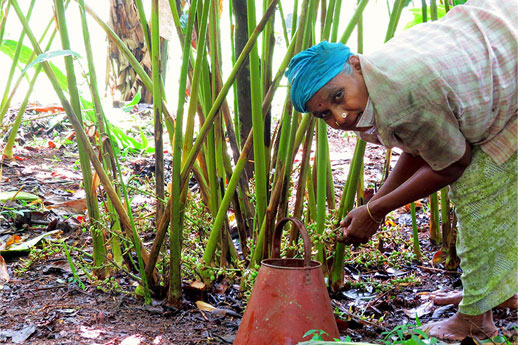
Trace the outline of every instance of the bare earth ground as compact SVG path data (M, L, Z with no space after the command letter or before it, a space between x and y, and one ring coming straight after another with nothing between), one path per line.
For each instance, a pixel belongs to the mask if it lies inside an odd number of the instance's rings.
M230 344L235 336L243 310L239 287L219 278L212 290L202 292L190 290L186 281L186 300L182 310L167 307L163 301L156 301L150 306L145 305L140 297L133 295L132 280L120 272L114 279L127 294L113 291L103 286L104 291L87 282L84 290L71 280L72 274L64 253L60 251L38 259L27 268L26 255L15 256L3 254L7 264L10 282L0 285L0 343L53 344ZM428 293L442 287L460 288L460 273L446 273L441 267L432 268L429 261L438 248L430 245L427 234L428 216L421 210L418 215L421 247L425 258L422 263L413 262L395 269L385 265L367 268L360 264L346 266L347 289L332 297L333 308L341 311L340 330L343 336L350 335L353 341L374 341L380 338L381 332L393 329L397 325L416 322L407 315L417 310L422 313L421 322L448 317L456 311L452 306L434 307L427 299ZM21 144L16 150L17 160L4 164L0 184L0 191L21 190L36 194L54 205L83 197L79 191L80 175L73 167L77 157L69 148L28 147ZM0 244L14 234L31 238L55 228L63 230L60 236L80 246L92 242L88 232L82 231L78 217L66 220L66 216L83 211L76 205L67 205L49 210L43 214L31 214L28 219L9 221L4 217L0 226ZM346 178L347 167L354 148L354 138L344 139L341 133L330 131L329 136L336 190L341 191ZM379 180L384 150L368 145L365 161L366 183L372 183ZM516 339L516 314L506 310L495 311L496 326L510 339ZM408 224L408 213L400 209L393 218L402 225L404 236L410 243L411 228ZM401 278L403 282L384 292L368 291L375 283L384 284L393 278ZM193 302L202 299L218 308L215 312L200 311ZM353 288L355 283L366 282L366 290L361 292ZM381 325L362 315L377 319L385 314L385 320ZM152 165L152 157L138 166L147 165ZM414 273L415 280L403 280ZM8 206L2 202L2 211ZM389 251L402 248L385 248ZM50 219L59 219L53 224Z

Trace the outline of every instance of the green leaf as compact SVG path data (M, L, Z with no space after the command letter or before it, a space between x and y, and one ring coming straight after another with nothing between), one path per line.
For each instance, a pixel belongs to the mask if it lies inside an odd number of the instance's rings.
M318 330L310 330L306 332L303 336L303 338L304 338L318 332Z
M29 193L23 192L12 191L8 192L0 192L0 202L4 202L10 200L22 200L31 202L39 199L40 198L36 195Z
M0 45L0 51L12 58L13 58L18 44L18 42L13 40L3 40ZM49 62L50 66L54 73L59 83L61 88L66 91L68 90L67 79L63 72L57 67L53 63ZM20 54L19 58L19 62L23 64L28 64L33 56L34 51L27 46L23 45Z
M144 150L148 147L149 143L148 139L147 138L144 134L142 129L140 127L139 131L140 130L141 139L142 145L141 143L142 147L142 150Z
M28 65L22 70L22 73L24 73L30 68L35 65L39 63L44 62L56 57L67 56L72 56L79 57L81 56L77 53L71 50L60 50L56 51L46 52L39 55Z
M139 87L137 92L132 100L123 107L122 110L126 112L130 112L133 108L136 105L140 102L141 98L141 87Z
M0 51L12 58L14 57L16 49L18 45L18 42L13 40L3 40L0 46ZM20 63L26 64L30 61L29 60L33 54L33 50L27 46L23 45L21 50L20 53L19 59Z
M0 254L10 253L25 252L29 252L31 248L38 244L42 239L53 234L55 234L61 232L61 230L54 230L52 231L51 231L36 237L28 241L19 244L15 244L4 250L0 250Z

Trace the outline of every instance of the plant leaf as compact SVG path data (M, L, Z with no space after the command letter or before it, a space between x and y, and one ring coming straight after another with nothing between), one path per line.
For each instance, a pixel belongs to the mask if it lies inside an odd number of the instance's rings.
M0 249L0 254L8 253L21 252L27 252L44 238L52 235L57 234L63 232L60 230L55 230L48 232L34 238L28 241L18 244L12 245L9 249L1 250Z
M0 45L0 51L13 58L15 53L18 42L13 40L3 40ZM64 74L60 69L50 62L49 63L59 83L61 88L66 91L68 90L67 80ZM27 46L23 45L20 53L19 60L20 63L25 64L29 63L31 58L33 57L33 50Z
M39 199L40 198L36 195L30 193L14 191L9 191L11 192L0 192L0 202L4 202L10 200L24 200L30 202L34 201Z
M70 56L81 57L78 53L71 50L60 50L56 51L46 52L39 55L28 65L22 70L22 73L24 73L30 68L39 63L44 62L56 57L66 56Z

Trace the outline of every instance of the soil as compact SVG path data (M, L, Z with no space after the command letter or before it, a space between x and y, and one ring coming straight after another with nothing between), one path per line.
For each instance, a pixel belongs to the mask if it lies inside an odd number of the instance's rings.
M6 283L0 280L0 343L53 344L232 344L243 312L243 301L239 285L219 277L212 288L199 289L185 280L185 301L182 309L168 307L163 300L154 300L152 305L146 305L141 297L134 294L134 280L126 273L116 273L110 281L118 283L118 288L110 289L108 284L96 284L86 279L83 288L76 283L64 252L60 251L39 257L31 256L30 266L27 253L17 254L2 253L7 265L10 280ZM429 292L442 288L460 288L460 272L447 272L441 265L433 267L430 259L439 248L430 243L427 232L428 214L422 207L418 213L420 243L424 258L422 262L410 262L395 269L386 264L368 267L358 264L346 265L347 288L331 296L333 307L342 314L338 323L342 337L350 336L353 341L380 341L382 332L392 330L395 326L416 322L408 314L419 309L421 322L449 317L456 311L453 306L435 307L427 299ZM43 137L48 145L32 147L22 141L38 131L29 129L16 149L16 160L3 163L0 190L19 190L39 195L47 206L43 212L22 212L16 218L2 217L0 227L0 244L5 243L10 236L19 235L20 242L55 229L61 230L58 237L78 247L91 248L91 238L83 223L85 204L68 202L85 198L80 189L81 175L73 166L77 159L75 145L51 146L52 132ZM343 189L355 141L352 137L344 138L342 133L330 130L329 135L334 180L337 193ZM366 186L374 186L380 179L385 151L369 144L365 157ZM511 340L516 339L516 313L506 309L494 311L496 323L502 334ZM412 234L408 211L401 209L394 213L393 221L402 225L403 238L410 244ZM130 164L136 174L151 170L152 158ZM393 278L402 278L400 283L382 293L372 287L385 284ZM196 305L200 299L217 308L212 311ZM3 211L15 206L11 201L0 207ZM363 291L356 288L359 282L364 282ZM404 280L413 274L416 279ZM376 322L383 315L384 322ZM384 248L388 252L395 248ZM397 152L392 159L397 160Z

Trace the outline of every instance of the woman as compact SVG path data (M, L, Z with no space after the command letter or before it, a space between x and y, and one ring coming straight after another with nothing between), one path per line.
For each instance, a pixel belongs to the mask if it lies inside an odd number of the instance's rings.
M518 272L518 234L517 131L517 64L516 1L472 1L464 5L456 6L441 20L420 25L401 34L370 55L353 55L345 45L323 42L300 53L293 58L286 73L291 85L291 99L296 110L302 113L310 112L335 129L356 131L364 140L390 147L400 147L403 152L391 174L375 196L365 205L352 210L343 222L345 242L353 244L365 243L377 230L383 219L390 211L430 194L447 185L451 185L451 199L455 203L459 224L457 251L461 259L463 295L457 314L446 320L428 325L427 329L430 335L446 340L461 340L468 335L484 338L498 334L491 313L492 308L512 300L517 291Z

